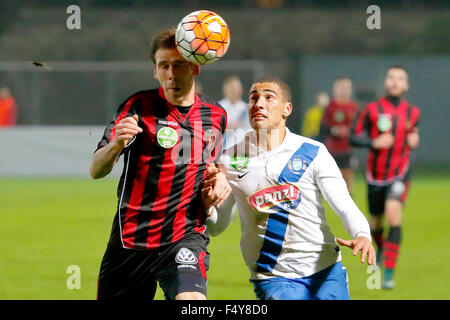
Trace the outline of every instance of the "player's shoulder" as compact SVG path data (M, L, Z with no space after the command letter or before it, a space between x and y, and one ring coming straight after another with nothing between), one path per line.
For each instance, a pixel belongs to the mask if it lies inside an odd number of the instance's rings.
M159 97L158 89L148 89L146 90L141 90L134 93L128 98L128 100L133 99L145 99Z
M146 99L150 99L159 97L158 93L158 89L149 89L147 90L141 90L134 93L126 98L123 102L121 106L121 107L127 104L132 103L139 100Z
M375 101L371 101L366 104L364 108L367 109L379 108L377 107L380 106L381 103L380 100L373 100Z
M296 149L293 154L293 157L300 156L304 162L305 161L310 162L312 170L311 173L318 169L328 166L329 161L331 156L328 150L324 144L316 140L296 134L293 134L295 138L291 140L295 141Z
M358 112L359 112L359 116L366 116L370 114L376 114L381 104L380 100L376 100L368 102L361 108L357 108Z
M405 100L409 109L410 107L413 111L420 112L420 108L417 106L413 104L406 100Z
M291 132L289 132L289 143L292 149L296 149L301 148L306 149L317 150L318 153L320 149L327 150L326 146L322 143L316 140Z
M353 100L352 100L349 105L350 112L351 111L357 111L359 108L359 106L357 102Z

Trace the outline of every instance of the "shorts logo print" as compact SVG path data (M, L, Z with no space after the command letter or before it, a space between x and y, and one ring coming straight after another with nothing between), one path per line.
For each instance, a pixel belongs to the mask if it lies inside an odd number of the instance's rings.
M183 247L178 252L175 258L175 261L180 264L196 264L198 261L197 257L195 255L192 251L188 249Z

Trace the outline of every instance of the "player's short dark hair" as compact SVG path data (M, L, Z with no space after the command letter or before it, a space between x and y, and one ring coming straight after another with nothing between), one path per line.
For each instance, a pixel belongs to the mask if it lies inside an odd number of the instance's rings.
M240 78L238 76L232 75L233 76L229 76L224 79L223 82L224 85L234 81L238 81L241 82Z
M254 83L274 83L278 85L278 86L281 90L283 97L283 99L287 102L292 102L292 98L291 91L290 87L284 82L280 79L275 77L269 77L265 76L267 77L262 77L255 81Z
M400 69L404 71L405 71L406 74L408 74L408 73L407 69L403 66L398 64L393 64L395 65L390 65L386 70L386 74L389 70L394 69Z
M155 62L156 64L155 55L156 51L161 48L166 49L176 48L176 42L175 38L176 28L174 27L169 29L160 32L155 35L154 36L151 43L151 58L154 64Z
M334 81L335 82L345 80L350 80L351 82L351 79L347 76L341 76L337 77Z

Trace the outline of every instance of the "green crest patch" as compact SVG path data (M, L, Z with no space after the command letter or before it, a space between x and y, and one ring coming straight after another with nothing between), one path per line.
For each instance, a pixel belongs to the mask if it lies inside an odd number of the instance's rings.
M234 156L233 156L230 162L231 167L232 167L236 170L240 171L245 169L246 168L247 168L249 161L249 159L247 155L236 155Z
M157 140L160 146L164 148L171 148L176 145L179 139L177 132L173 128L169 127L162 127L157 133Z
M392 127L392 123L390 115L382 114L380 114L378 119L377 122L377 128L378 128L380 132L385 132L389 131Z

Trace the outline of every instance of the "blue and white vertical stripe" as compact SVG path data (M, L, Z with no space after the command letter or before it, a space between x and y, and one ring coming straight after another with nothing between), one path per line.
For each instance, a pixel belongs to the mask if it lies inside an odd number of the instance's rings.
M272 272L272 271L277 263L277 260L281 252L288 223L289 215L289 210L287 210L281 206L275 206L276 213L271 213L268 219L263 245L260 251L260 255L256 263L258 272ZM317 155L319 147L308 143L303 143L299 149L294 153L286 164L278 179L278 184L287 183L297 183ZM293 168L292 162L297 159L302 161L300 168ZM297 207L301 200L300 195L295 204L290 208L293 209Z

